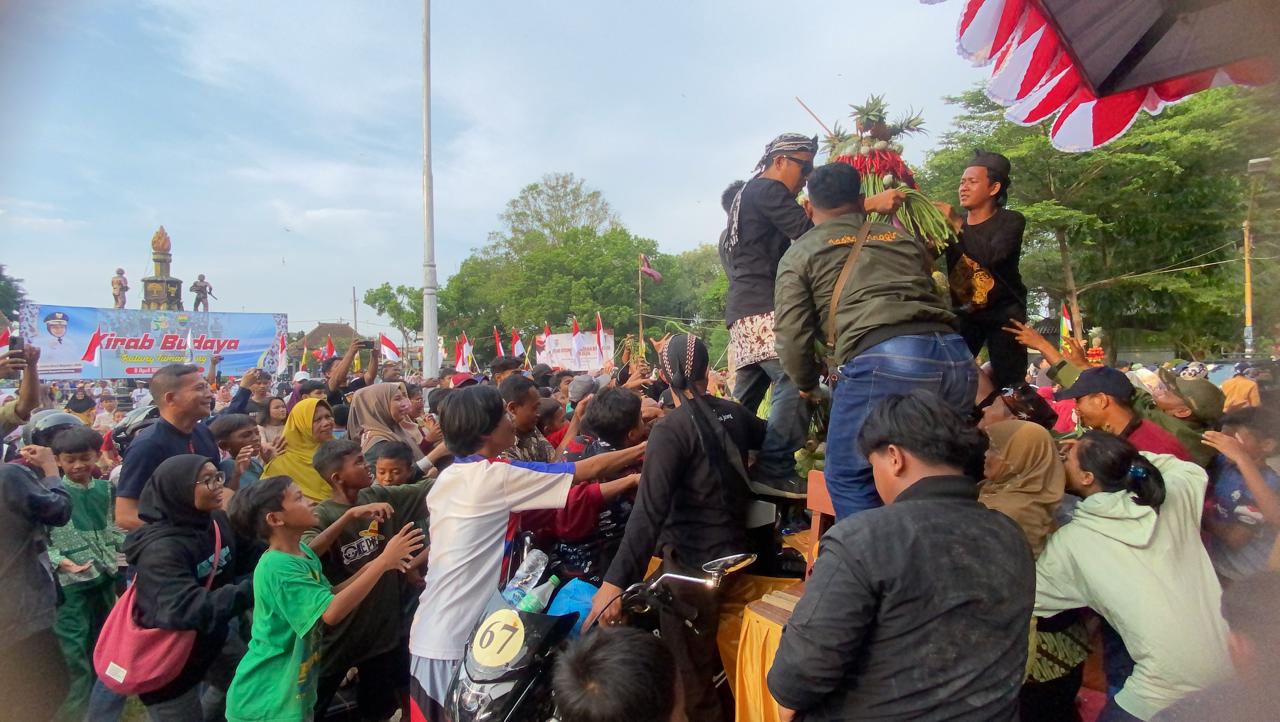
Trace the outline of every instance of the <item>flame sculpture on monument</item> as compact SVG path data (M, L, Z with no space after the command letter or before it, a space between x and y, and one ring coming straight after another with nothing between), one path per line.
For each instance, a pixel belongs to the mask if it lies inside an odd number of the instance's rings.
M182 296L182 280L171 277L170 272L172 242L165 228L161 225L151 239L152 255L155 266L155 275L143 278L143 293L142 310L184 310Z

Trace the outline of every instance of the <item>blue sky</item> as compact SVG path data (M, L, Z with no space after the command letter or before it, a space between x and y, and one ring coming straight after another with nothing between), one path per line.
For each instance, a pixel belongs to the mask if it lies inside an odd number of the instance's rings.
M174 240L174 274L189 283L205 272L220 298L214 310L287 312L296 331L320 320L351 320L351 287L421 282L421 2L138 0L134 2L61 1L0 4L0 259L38 302L107 306L113 268L125 267L137 293L150 268L148 240L161 223ZM627 227L673 253L714 241L724 220L717 199L727 182L747 176L766 141L781 131L819 132L792 97L799 95L829 123L871 93L885 93L894 108L922 107L933 134L907 143L907 159L917 163L953 114L941 101L985 76L954 53L958 1L927 6L911 0L807 2L671 2L648 3L524 2L435 2L432 19L433 133L437 250L442 283L494 228L506 200L548 171L571 171L604 193ZM362 332L386 323L361 305Z

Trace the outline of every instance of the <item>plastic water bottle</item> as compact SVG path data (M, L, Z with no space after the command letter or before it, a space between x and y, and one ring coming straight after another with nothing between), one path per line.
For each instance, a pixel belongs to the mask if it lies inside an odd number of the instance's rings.
M559 583L558 576L553 575L544 583L536 587L521 599L516 606L519 611L531 613L539 613L546 609Z
M548 556L540 550L531 549L512 578L502 592L503 597L509 604L516 606L534 588L544 572L549 562Z

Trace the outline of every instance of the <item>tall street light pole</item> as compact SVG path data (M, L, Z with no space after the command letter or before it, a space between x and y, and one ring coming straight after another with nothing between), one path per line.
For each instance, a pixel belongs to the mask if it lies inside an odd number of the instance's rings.
M423 65L423 238L423 318L422 341L423 375L427 378L436 373L440 366L438 347L438 323L437 312L438 304L437 271L435 259L433 191L431 155L430 89L430 0L423 0L423 29L422 33Z
M1252 359L1255 350L1252 305L1252 232L1251 225L1257 191L1260 180L1270 169L1272 159L1268 157L1249 160L1248 171L1250 190L1249 201L1243 228L1244 294L1244 341L1246 358Z

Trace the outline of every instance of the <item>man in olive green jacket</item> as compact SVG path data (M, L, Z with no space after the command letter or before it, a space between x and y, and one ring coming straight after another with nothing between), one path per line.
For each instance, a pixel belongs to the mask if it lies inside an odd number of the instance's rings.
M833 344L840 379L835 389L827 439L826 481L838 519L882 504L873 484L870 462L857 451L857 436L870 409L883 397L916 389L929 389L960 414L967 416L974 405L977 367L963 339L954 330L955 317L931 281L932 259L921 242L886 224L869 223L863 214L860 177L853 167L838 162L816 169L808 180L808 191L815 227L793 243L780 262L775 287L775 335L781 365L803 395L811 398L819 386L820 366L814 351L820 340ZM832 297L851 253L857 253L836 304L834 324L829 323Z

